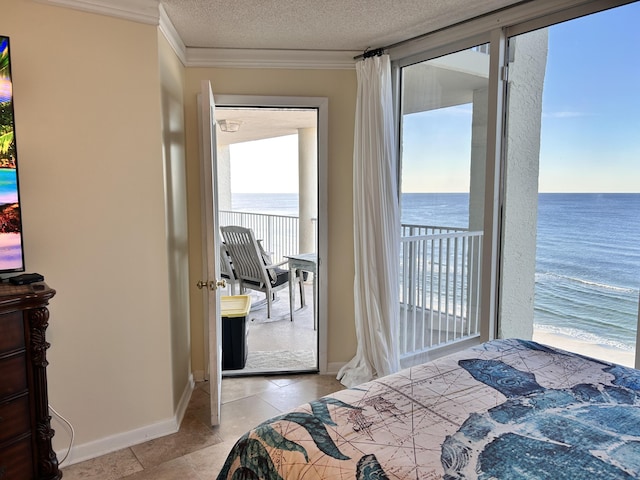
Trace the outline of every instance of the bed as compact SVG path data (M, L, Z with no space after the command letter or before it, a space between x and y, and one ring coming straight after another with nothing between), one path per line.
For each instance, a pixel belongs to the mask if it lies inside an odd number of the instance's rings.
M497 340L324 397L264 422L241 437L228 456L217 480L256 479L280 480L305 479L527 479L640 478L640 371L592 359L523 340Z

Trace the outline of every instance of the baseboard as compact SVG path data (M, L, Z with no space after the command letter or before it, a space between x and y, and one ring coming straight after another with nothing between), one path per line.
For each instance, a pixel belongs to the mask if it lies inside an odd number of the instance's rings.
M170 419L136 429L102 438L97 440L74 446L73 446L69 455L63 465L64 467L85 461L94 458L141 443L177 432L179 428L175 417ZM66 452L62 451L55 454L60 458Z
M201 382L205 380L205 374L204 370L197 370L193 372L193 378L195 382Z
M193 391L195 387L194 375L190 374L186 385L178 405L177 404L176 412L174 417L179 428L181 424L187 409Z
M346 362L329 362L327 365L327 369L326 374L331 375L337 375L338 371L345 365L348 363Z
M195 385L193 376L190 376L175 413L173 417L162 421L125 432L105 437L97 440L74 446L72 446L70 453L62 466L65 467L88 460L151 440L175 433L179 430L179 427L184 416ZM55 453L60 460L66 452L64 448Z

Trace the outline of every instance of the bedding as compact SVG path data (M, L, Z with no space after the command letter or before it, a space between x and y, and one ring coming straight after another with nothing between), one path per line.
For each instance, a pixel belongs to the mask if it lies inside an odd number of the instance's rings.
M316 400L264 422L241 437L230 452L218 480L254 479L283 480L300 479L531 479L640 478L640 371L604 362L523 340L510 339L493 341Z

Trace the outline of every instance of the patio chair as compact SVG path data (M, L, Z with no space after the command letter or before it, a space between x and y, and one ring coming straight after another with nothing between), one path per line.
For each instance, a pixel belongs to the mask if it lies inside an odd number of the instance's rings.
M252 229L233 225L220 227L225 247L230 256L233 269L240 282L240 290L249 289L264 292L266 296L267 308L267 318L271 318L272 301L276 292L288 287L290 279L290 270L280 268L287 261L272 265L269 257L256 239ZM304 296L303 284L297 275L293 280L299 284L302 299ZM290 302L290 314L293 308Z
M239 284L239 279L236 274L232 265L229 253L228 252L224 243L220 243L220 265L221 277L226 280L227 283L230 284L231 295L234 296L236 295L236 284ZM242 294L242 289L239 293Z

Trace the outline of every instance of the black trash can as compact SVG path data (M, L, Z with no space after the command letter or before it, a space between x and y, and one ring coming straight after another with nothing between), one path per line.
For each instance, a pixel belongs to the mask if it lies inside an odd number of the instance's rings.
M247 319L250 309L250 296L246 295L239 295L237 296L221 296L222 337L222 370L239 370L245 367L248 351L248 326Z

